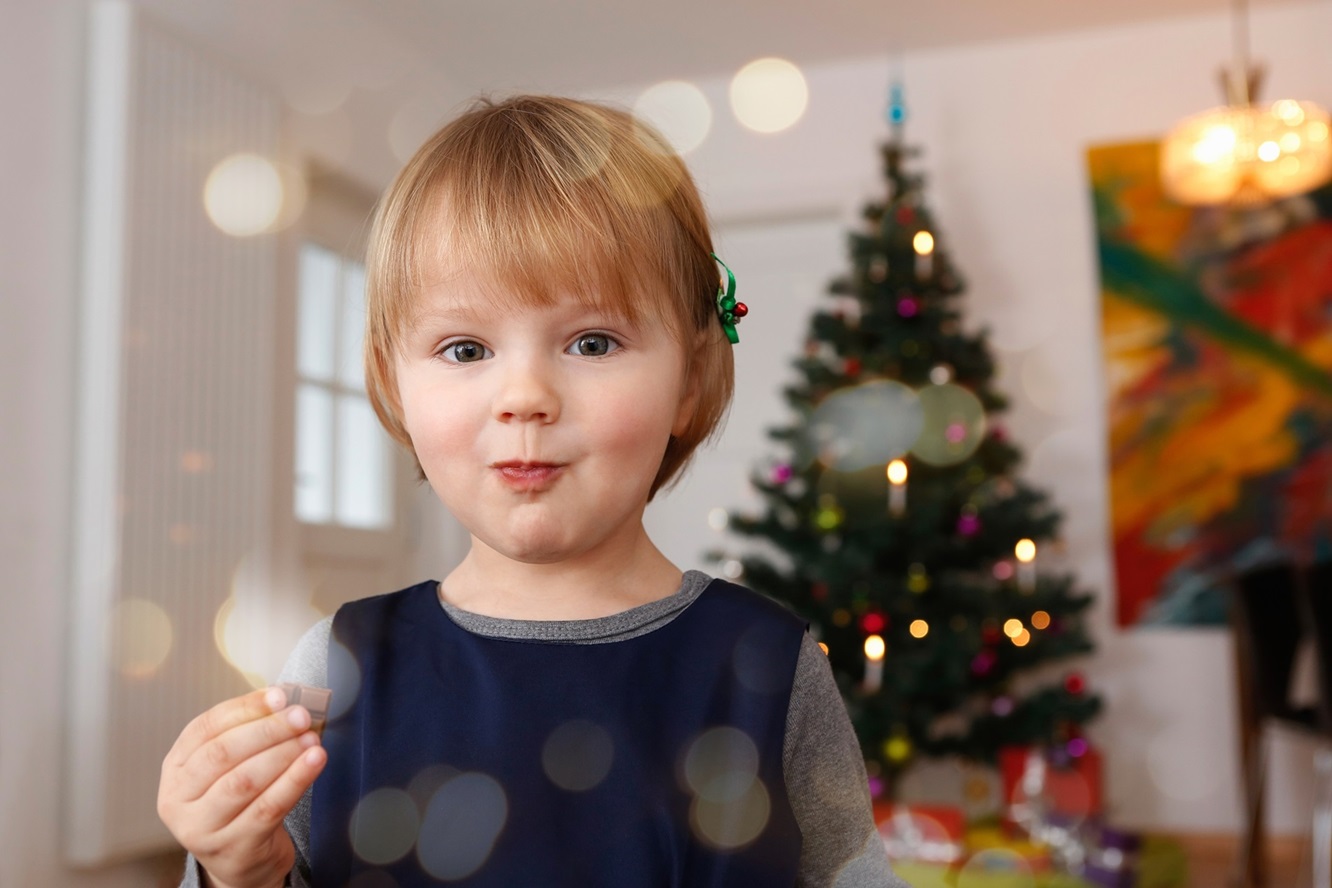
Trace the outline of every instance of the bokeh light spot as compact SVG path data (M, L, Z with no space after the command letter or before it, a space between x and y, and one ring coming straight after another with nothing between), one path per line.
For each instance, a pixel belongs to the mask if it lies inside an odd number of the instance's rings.
M802 446L809 457L816 457L829 467L841 472L850 472L884 465L907 452L920 436L925 422L919 397L912 389L896 381L877 380L848 389L841 389L824 398L813 411Z
M1146 751L1146 763L1151 779L1163 795L1176 800L1187 801L1197 801L1217 794L1217 784L1214 765L1207 756L1198 754L1198 745L1194 743L1180 743L1172 736L1163 732L1149 741Z
M1044 630L1050 625L1051 619L1049 614L1044 611L1036 611L1031 618L1031 623L1034 628L1040 630Z
M975 394L964 387L951 383L940 385L929 385L920 390L918 397L922 415L922 428L910 451L918 458L932 466L949 466L962 462L973 454L983 439L987 426L987 417L983 406Z
M569 791L585 791L598 785L610 771L614 755L614 743L608 732L600 726L588 721L574 720L562 724L554 730L543 746L542 755L543 768L549 779L558 786Z
M445 783L431 799L422 822L417 849L418 860L429 875L441 880L458 880L473 874L485 864L507 820L508 802L502 786L490 776L477 772L464 772Z
M752 739L741 730L727 726L708 729L691 743L685 755L683 770L684 780L690 790L696 795L717 803L734 802L743 797L757 777L759 762L758 750Z
M203 198L207 215L217 228L227 234L238 237L253 236L267 231L278 222L283 203L283 183L279 172L272 162L260 155L249 153L238 153L223 159L212 169L205 182Z
M1036 881L1030 864L1015 851L999 848L982 850L971 856L958 873L956 884L957 888L1035 888Z
M731 800L719 801L701 795L695 798L690 811L691 825L696 835L705 842L723 850L734 850L749 844L759 836L767 825L770 813L770 801L768 793L762 782L755 778L739 797Z
M929 633L929 625L924 619L917 619L912 621L909 627L909 631L912 636L916 638L923 638Z
M706 138L711 128L713 115L710 103L698 86L684 81L672 80L655 84L644 91L635 102L634 111L636 115L658 129L679 154L686 154L699 146Z
M331 721L346 713L358 696L361 683L361 671L358 662L349 649L334 637L330 637L328 648L328 673L330 687L333 693L327 718Z
M400 859L408 853L416 843L420 825L417 805L408 793L400 789L385 787L370 792L359 801L352 813L350 831L353 851L364 861L378 865L388 864Z
M1010 638L1015 638L1023 632L1024 628L1021 620L1014 618L1010 618L1004 623L1003 630L1005 634Z
M876 634L867 637L864 644L864 649L865 655L869 660L874 661L882 660L885 655L886 649L886 645L884 639L880 636Z
M115 667L123 676L139 679L148 678L159 670L171 652L174 638L171 619L164 609L155 602L137 598L127 598L114 605L108 625L110 636L110 656Z
M778 58L762 58L749 63L739 70L731 81L729 93L732 110L737 119L743 126L760 133L776 133L792 126L804 115L809 99L808 86L800 69L789 61Z

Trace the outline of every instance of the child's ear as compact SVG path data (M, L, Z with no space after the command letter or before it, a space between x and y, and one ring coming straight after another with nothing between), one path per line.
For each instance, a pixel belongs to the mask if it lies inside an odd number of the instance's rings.
M699 404L702 388L699 376L699 362L693 362L672 428L672 435L677 438L682 436L691 422ZM697 334L693 345L694 353L698 353L706 347L707 336L705 332Z

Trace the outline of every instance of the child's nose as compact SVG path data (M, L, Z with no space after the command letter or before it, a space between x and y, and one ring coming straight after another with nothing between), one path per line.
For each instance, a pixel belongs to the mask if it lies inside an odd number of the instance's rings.
M559 417L560 399L555 383L553 369L541 361L512 361L503 374L500 390L493 404L494 417L501 421L533 421L555 422Z

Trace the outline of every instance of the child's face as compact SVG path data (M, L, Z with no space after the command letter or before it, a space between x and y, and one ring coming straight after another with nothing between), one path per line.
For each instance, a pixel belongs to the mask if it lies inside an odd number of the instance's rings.
M554 308L525 308L504 316L493 310L473 277L463 274L423 292L421 318L406 335L395 365L406 427L424 472L436 494L478 541L510 559L527 563L556 563L637 539L648 494L670 436L684 432L695 403L686 395L683 348L657 325L639 329L566 299ZM505 464L543 463L554 468L526 470Z

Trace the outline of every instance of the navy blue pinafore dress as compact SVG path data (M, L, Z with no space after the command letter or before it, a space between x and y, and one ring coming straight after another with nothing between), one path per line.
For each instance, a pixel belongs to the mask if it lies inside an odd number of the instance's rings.
M738 585L715 579L696 600L665 625L628 640L596 644L504 639L479 635L456 625L439 604L435 581L346 605L335 616L328 660L335 713L322 735L329 762L314 786L310 853L315 888L456 885L481 888L668 888L794 886L802 840L786 794L782 768L786 715L805 622L773 601Z

